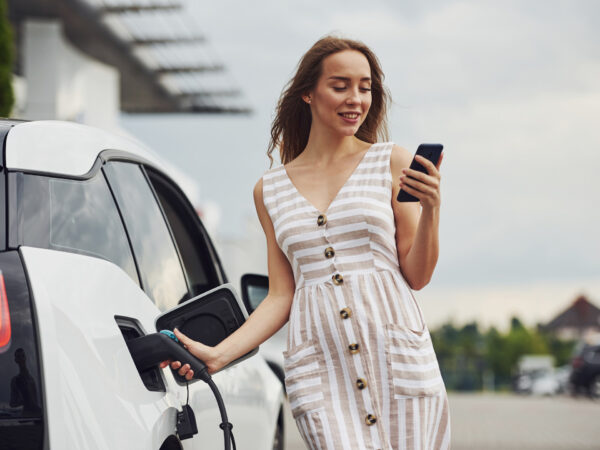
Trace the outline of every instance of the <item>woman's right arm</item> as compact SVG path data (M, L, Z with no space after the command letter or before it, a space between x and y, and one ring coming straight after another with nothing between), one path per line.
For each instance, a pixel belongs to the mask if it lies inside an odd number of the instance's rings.
M254 200L257 213L266 237L268 257L269 290L266 297L249 317L241 327L215 347L210 347L192 340L176 330L175 333L187 349L195 356L204 361L208 368L210 373L217 371L232 361L242 356L261 344L281 328L288 320L295 287L292 269L286 257L278 246L272 222L264 204L262 192L262 179L254 186ZM179 373L191 379L193 374L188 365L175 361L170 364L173 369L180 368ZM165 361L160 367L166 367Z

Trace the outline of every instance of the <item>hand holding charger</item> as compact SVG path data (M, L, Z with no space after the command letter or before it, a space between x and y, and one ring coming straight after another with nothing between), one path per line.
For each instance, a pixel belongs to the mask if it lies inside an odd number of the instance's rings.
M419 155L427 159L437 166L444 146L440 144L420 144L414 156ZM401 189L397 197L397 202L418 202L419 199ZM413 157L412 161L409 168L423 173L428 174L427 169Z
M155 322L157 332L134 339L127 342L137 368L142 371L160 362L173 361L188 364L194 379L200 379L206 382L214 394L222 420L219 426L224 432L225 450L236 449L232 431L233 426L228 420L226 409L221 395L208 370L207 366L197 353L191 353L184 337L211 347L215 346L238 329L246 321L247 313L233 286L225 284L184 302L158 316ZM177 434L180 440L188 439L198 433L194 412L187 400L181 411L177 411L176 426ZM257 353L259 348L255 348L219 370L233 365ZM172 371L176 381L187 385L189 381L175 370ZM172 331L176 328L184 332L179 337Z

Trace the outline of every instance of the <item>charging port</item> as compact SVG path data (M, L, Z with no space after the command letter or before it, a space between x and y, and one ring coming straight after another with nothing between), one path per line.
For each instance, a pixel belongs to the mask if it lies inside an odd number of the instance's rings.
M115 319L126 343L127 342L145 335L139 322L135 319L121 316L115 316ZM138 370L140 376L146 388L150 391L166 392L166 388L159 368L156 366L142 371Z

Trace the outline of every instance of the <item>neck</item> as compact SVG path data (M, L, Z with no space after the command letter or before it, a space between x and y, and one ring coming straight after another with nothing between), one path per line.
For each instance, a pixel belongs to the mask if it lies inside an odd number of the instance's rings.
M310 132L308 141L303 153L305 158L314 162L326 162L332 159L355 152L359 146L359 140L353 136L346 136L334 133L328 130L323 130L318 127L312 126Z

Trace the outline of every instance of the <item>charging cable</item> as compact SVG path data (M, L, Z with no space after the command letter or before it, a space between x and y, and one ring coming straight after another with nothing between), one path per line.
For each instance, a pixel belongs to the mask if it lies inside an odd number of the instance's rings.
M230 450L233 443L233 450L236 450L235 442L232 431L233 426L228 420L225 406L221 395L210 374L204 362L195 357L185 349L171 330L163 330L159 332L143 336L127 341L128 346L136 366L140 372L155 366L161 361L170 360L186 361L194 372L194 377L202 380L208 384L213 393L219 409L222 422L219 426L223 431L224 435L225 450ZM189 385L186 380L187 397L186 404L177 415L177 427L179 438L183 440L193 436L197 431L194 413L189 404Z
M219 408L222 422L219 426L223 431L224 433L225 450L231 450L230 441L233 446L233 450L236 450L235 439L232 430L233 426L228 420L226 411L224 403L220 393L218 389L215 384L211 378L207 383L213 392Z

